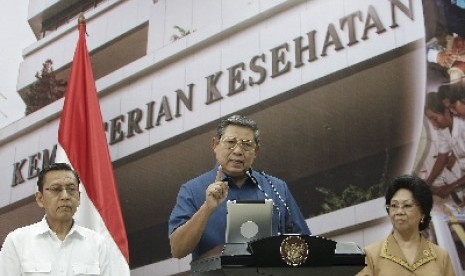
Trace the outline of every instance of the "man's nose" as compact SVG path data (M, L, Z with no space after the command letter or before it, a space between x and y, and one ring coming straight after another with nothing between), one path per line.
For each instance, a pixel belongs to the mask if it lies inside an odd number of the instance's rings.
M60 198L70 198L71 196L70 191L69 193L67 189L62 189L59 193Z
M236 143L236 144L233 149L233 152L237 154L243 154L244 152L242 145L242 143L238 143L240 142Z

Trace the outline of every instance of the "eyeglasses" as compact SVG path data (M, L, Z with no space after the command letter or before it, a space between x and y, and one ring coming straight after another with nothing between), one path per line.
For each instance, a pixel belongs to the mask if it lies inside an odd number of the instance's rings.
M255 149L256 147L256 145L254 141L248 140L242 140L238 139L235 137L225 137L221 139L222 144L228 149L232 150L233 149L239 144L240 144L243 150L246 151L251 151Z
M405 211L409 212L413 210L415 206L420 206L417 204L410 203L401 205L403 204L392 203L394 204L390 204L386 205L386 209L391 212L395 212L401 209L405 210Z
M57 196L61 194L64 191L62 190L66 190L67 194L71 196L74 196L78 191L77 186L73 185L69 185L65 187L61 186L53 186L49 188L44 188L44 190L50 191L53 195Z

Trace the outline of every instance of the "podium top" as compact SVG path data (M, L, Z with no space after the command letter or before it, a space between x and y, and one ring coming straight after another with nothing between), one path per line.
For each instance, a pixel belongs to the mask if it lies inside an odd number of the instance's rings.
M221 255L211 256L197 260L191 263L191 268L192 272L221 271L232 269L236 272L241 269L260 268L276 269L280 270L288 268L298 269L302 268L319 268L324 270L347 269L348 267L354 271L360 271L365 265L365 255L362 249L356 244L352 242L337 242L318 236L296 235L280 235L266 238L249 243L237 244L226 244L223 248Z

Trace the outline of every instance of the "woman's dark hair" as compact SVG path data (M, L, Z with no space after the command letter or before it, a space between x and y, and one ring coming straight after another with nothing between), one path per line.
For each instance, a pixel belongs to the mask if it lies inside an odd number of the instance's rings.
M394 178L389 184L386 193L385 197L386 205L389 205L394 194L400 189L405 189L410 190L416 202L420 205L421 209L424 214L423 220L419 223L419 230L421 231L427 228L431 220L431 216L430 214L433 204L433 200L432 193L429 187L424 180L416 176L408 175L405 175Z
M429 92L426 97L425 106L425 113L428 109L429 110L435 113L443 115L447 111L449 111L446 107L443 102L443 95L442 97L440 93L433 92Z
M38 177L37 183L38 189L42 194L43 191L44 179L47 173L51 171L71 171L74 175L76 178L78 186L80 182L80 181L79 177L75 171L71 168L71 166L65 163L53 163L43 169L39 172Z

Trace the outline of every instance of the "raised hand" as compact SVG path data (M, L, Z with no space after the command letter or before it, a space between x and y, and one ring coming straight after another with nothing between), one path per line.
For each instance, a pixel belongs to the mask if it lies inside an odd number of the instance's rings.
M224 202L227 197L229 187L228 186L228 182L224 181L222 181L222 169L221 164L218 169L217 174L215 180L215 182L209 185L206 190L206 203L209 208L211 208L216 209L220 204Z

